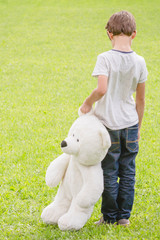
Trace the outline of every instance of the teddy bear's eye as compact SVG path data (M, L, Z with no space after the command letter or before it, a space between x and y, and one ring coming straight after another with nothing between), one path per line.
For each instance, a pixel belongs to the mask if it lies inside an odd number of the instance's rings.
M77 142L79 142L79 139L77 139Z
M73 136L74 138L74 133Z

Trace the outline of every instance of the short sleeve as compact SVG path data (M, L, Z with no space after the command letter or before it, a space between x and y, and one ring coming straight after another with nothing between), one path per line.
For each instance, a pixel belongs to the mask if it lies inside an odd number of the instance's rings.
M146 81L147 79L148 73L146 65L144 58L141 64L141 75L140 76L139 83L142 83Z
M105 57L101 54L99 55L98 55L96 64L92 74L93 77L96 77L100 75L104 75L108 77L109 75L109 69L107 61L107 59L105 59Z

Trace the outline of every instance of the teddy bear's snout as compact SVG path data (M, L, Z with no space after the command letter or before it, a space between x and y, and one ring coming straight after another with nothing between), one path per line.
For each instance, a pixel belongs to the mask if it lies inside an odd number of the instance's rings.
M61 143L61 146L62 148L67 147L67 143L64 139Z

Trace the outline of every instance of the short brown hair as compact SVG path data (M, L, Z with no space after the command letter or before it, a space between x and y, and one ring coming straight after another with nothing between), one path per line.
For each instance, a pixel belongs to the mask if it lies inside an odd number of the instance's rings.
M125 11L121 11L112 15L109 20L105 28L106 29L111 33L113 33L113 35L120 35L122 33L128 36L132 36L131 35L135 30L136 32L136 24L135 20L133 16L130 12Z

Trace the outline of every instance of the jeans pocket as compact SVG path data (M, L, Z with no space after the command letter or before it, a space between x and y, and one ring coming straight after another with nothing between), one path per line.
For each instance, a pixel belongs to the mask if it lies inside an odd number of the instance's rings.
M126 147L127 149L133 152L138 152L139 145L138 142L138 123L137 125L127 128L127 132Z
M116 152L118 150L119 152L120 146L119 131L114 130L110 130L107 132L109 132L111 140L111 147L109 148L109 152Z
M117 143L111 143L111 147L109 148L109 152L116 152L116 150L118 150L120 145L119 145L118 141Z

